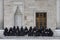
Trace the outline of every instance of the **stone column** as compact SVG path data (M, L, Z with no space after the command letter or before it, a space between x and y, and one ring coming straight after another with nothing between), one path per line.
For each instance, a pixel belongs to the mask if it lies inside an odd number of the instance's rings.
M3 3L4 5L3 1L5 0L0 0L0 29L2 29L4 27L3 24L4 26L3 21L3 14L4 16L3 12L4 14L3 7Z
M60 0L57 0L57 22L56 25L57 23L57 28L60 28Z

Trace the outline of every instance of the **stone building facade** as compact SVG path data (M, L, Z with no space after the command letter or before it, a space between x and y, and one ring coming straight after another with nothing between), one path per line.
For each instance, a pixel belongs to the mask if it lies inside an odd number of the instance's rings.
M60 26L60 11L59 10L60 10L60 0L0 0L0 4L1 6L0 6L0 29L5 28L5 27L8 27L8 28L13 27L14 25L24 26L24 27L27 26L29 28L30 26L33 26L33 27L36 26L36 18L35 17L36 17L36 12L46 12L47 13L47 27L50 28L53 30L56 29L56 27L60 28L59 26ZM18 15L20 15L20 19L19 19L19 16ZM19 21L21 25L19 25ZM16 22L18 22L16 23ZM17 17L16 16L17 16ZM21 19L21 20L20 19ZM19 20L20 20L20 21Z
M56 0L4 0L4 28L7 27L9 28L12 27L17 24L18 25L19 23L18 24L16 23L17 21L16 20L18 20L18 22L21 22L20 24L23 26L24 26L24 27L27 26L29 28L31 25L33 27L36 26L36 19L35 16L36 16L36 12L47 12L47 26L48 28L55 29L56 28L56 23L57 23L57 14L56 13L57 13L57 9L56 9L57 4L56 4ZM19 18L16 17L15 19L15 17L16 15L21 15L21 20ZM17 13L16 10L20 10ZM18 7L18 8L17 7ZM20 21L19 21L20 20Z

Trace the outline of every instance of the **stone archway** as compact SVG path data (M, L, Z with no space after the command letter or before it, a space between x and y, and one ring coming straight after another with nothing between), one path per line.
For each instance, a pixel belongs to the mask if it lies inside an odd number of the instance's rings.
M14 25L17 26L21 27L22 25L22 14L19 8L19 7L18 5L14 16Z

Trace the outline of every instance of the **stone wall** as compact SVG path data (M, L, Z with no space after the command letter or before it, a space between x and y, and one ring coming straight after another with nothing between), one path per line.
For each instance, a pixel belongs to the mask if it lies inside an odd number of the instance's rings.
M35 26L35 13L38 12L47 12L47 27L53 29L53 31L56 27L56 12L57 14L56 9L56 0L4 0L4 11L5 9L4 14L4 27L9 27L7 28L15 26L14 25L14 15L17 5L20 7L21 12L23 15L23 22L22 20L23 26L28 26L28 28L31 26ZM26 17L26 18L25 19L25 17Z

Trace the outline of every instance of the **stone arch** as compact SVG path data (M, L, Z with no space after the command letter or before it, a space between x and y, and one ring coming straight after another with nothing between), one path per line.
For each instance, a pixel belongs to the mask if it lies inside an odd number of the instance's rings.
M17 6L14 16L14 25L17 26L21 27L22 25L22 16L23 16L21 11L20 10L19 6Z

